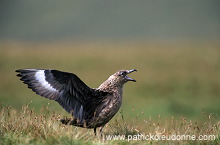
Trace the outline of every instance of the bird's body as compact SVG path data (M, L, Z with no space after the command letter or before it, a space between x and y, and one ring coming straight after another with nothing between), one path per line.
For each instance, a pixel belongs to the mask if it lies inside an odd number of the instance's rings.
M57 101L64 109L74 117L73 119L61 119L61 123L87 128L93 128L96 135L96 128L101 127L101 131L105 124L109 122L112 118L118 111L120 108L122 103L123 85L128 81L136 81L126 76L135 70L123 70L119 71L112 75L96 89L88 87L85 83L74 74L66 72L62 72L57 70L53 70L33 69L21 69L16 71L23 82L28 85L28 87L38 94L46 98Z

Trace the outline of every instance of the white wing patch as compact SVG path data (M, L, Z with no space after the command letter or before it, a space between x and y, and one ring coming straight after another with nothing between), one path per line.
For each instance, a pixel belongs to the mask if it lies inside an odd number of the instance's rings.
M46 89L53 92L60 92L54 88L46 81L45 76L44 70L38 70L35 75L36 79L37 80L38 80L41 85Z

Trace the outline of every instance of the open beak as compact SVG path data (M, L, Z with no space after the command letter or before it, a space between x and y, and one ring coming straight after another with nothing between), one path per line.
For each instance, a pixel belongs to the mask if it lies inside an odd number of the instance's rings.
M131 81L135 82L137 81L131 78L126 75L126 79L129 81ZM133 70L128 70L127 73L129 74L135 71L138 71L135 69L131 69Z

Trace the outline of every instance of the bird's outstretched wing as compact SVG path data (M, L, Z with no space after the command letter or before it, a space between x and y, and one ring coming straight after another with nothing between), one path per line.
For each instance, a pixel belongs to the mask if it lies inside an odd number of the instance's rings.
M98 104L103 101L103 100L107 94L108 93L100 91L93 89L92 89L85 84L79 77L74 74L66 72L62 72L57 70L41 69L21 69L15 71L19 73L17 76L20 77L23 82L28 85L28 87L38 94L46 98L57 101L63 108L73 116L76 118L79 123L83 123L83 121L88 119L92 117Z

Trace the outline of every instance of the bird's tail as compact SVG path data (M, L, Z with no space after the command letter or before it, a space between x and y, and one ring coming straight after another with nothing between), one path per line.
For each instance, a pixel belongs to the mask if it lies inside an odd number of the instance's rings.
M77 120L78 119L73 118L66 118L62 119L59 119L59 121L63 124L67 125L71 125L85 128L95 128L87 125L89 124L85 123L87 122L81 123Z
M66 125L74 125L69 123L71 123L74 121L71 121L75 119L70 118L62 118L64 119L59 119L60 122Z
M76 119L70 118L65 118L63 119L59 119L59 120L62 124L69 125L76 125L77 122Z

